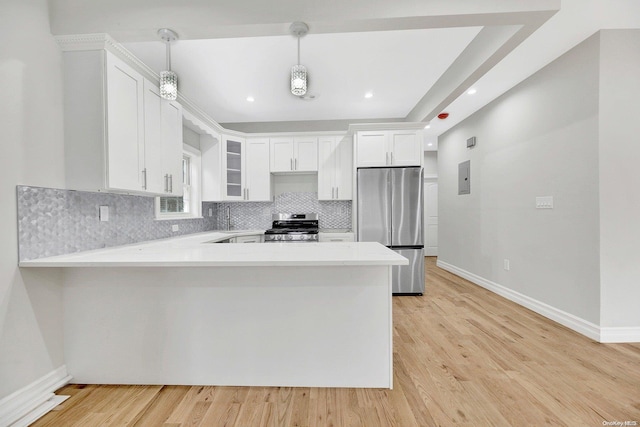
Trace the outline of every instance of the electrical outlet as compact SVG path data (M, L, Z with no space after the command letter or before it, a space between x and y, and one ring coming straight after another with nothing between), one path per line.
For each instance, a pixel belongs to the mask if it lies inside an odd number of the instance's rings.
M504 270L509 271L510 269L510 260L508 259L504 259Z
M109 221L109 206L103 205L104 206L99 206L99 219L101 222L105 222Z
M177 224L173 224L172 227L172 231L175 232L179 231L179 225Z
M213 216L213 210L212 208L208 208L208 216L211 217Z

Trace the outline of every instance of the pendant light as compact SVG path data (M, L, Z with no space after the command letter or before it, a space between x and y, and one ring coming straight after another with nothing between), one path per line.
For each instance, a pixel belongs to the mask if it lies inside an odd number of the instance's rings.
M297 37L297 44L298 60L296 65L291 68L291 92L293 95L301 97L305 95L307 91L307 80L308 74L305 66L300 64L300 38L308 33L308 26L303 22L293 22L290 27L290 32Z
M171 42L178 39L178 35L172 30L164 28L157 31L159 36L166 44L166 70L160 72L160 95L163 99L170 100L175 100L177 97L177 74L171 70L171 55L170 46Z

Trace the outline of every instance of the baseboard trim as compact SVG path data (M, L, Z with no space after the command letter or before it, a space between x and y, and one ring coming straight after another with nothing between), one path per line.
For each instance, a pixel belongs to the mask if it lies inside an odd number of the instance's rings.
M18 427L27 426L48 412L60 403L68 398L68 396L57 396L52 392L69 383L72 377L67 374L67 370L65 364L30 384L0 400L0 426L5 426Z
M600 327L600 342L605 343L636 343L640 342L640 327Z
M525 307L547 318L563 325L598 342L602 342L601 332L601 328L597 325L571 314L530 297L510 289L452 265L438 259L437 266L456 275L506 298L507 299ZM625 341L614 341L617 342L627 342Z

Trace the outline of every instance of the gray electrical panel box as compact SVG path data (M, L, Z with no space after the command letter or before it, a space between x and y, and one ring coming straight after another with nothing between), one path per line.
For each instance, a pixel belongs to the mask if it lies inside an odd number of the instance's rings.
M470 160L468 160L459 164L459 175L458 195L470 194Z

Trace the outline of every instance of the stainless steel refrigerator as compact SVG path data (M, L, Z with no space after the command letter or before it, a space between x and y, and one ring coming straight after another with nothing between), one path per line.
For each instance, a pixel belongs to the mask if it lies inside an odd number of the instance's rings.
M419 167L402 167L400 168L360 168L357 172L357 233L358 241L376 241L386 246L410 260L408 266L393 266L393 295L423 295L425 282L424 261L423 222L423 169Z

